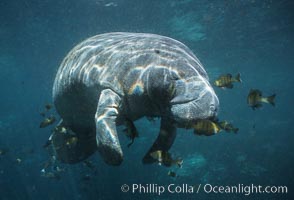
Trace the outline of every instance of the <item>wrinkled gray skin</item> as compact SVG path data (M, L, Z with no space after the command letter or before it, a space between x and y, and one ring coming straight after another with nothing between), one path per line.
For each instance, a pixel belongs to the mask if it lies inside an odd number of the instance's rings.
M123 159L123 154L117 134L116 126L124 123L125 119L136 120L144 116L161 118L161 126L158 137L143 159L144 164L154 162L150 155L153 150L169 150L175 139L177 127L187 127L197 120L213 117L217 114L219 103L217 96L208 81L208 77L202 65L193 53L183 44L173 39L153 34L135 33L108 33L92 37L77 45L64 59L57 73L53 89L53 98L56 108L62 119L61 124L70 128L78 137L78 145L70 150L72 152L56 155L61 161L69 163L75 163L85 159L97 150L106 162L111 165L120 165Z

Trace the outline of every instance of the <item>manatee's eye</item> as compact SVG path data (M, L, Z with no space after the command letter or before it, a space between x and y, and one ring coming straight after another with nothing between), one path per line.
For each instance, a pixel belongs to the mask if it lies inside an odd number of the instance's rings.
M180 78L177 73L173 72L172 71L170 79L173 81L176 81L180 79Z
M157 49L156 49L153 51L157 54L160 54L160 51Z
M216 110L216 108L214 104L210 104L210 110L213 112L217 111Z

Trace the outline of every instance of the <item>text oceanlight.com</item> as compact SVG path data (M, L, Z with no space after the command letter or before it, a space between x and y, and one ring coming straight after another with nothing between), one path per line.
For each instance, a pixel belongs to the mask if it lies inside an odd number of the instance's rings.
M129 185L125 184L121 186L121 192L129 192L135 194L155 194L160 195L165 193L186 194L191 194L195 193L196 194L202 192L209 194L211 193L216 194L242 194L246 195L257 194L287 194L288 190L287 186L265 186L250 184L252 185L247 185L241 184L226 186L207 184L198 184L194 185L184 184L171 184L167 185L149 184L133 184Z

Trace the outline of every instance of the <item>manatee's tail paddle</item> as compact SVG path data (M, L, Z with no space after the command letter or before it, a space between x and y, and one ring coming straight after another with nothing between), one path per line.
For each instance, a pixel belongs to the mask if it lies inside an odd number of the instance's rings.
M267 98L268 103L269 103L273 106L275 106L275 100L276 94L274 94L268 97Z
M242 83L241 76L241 75L242 74L238 73L235 78L236 81Z

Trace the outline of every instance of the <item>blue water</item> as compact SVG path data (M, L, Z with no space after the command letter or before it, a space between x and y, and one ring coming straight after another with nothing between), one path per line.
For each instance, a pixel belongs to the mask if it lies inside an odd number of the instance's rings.
M66 199L190 199L293 199L294 181L293 117L294 51L294 1L255 0L229 1L180 0L89 0L85 1L47 0L0 0L0 85L1 90L0 107L0 149L9 150L6 154L0 156L0 200L21 199L53 200ZM159 120L152 122L142 119L135 122L140 135L131 148L127 148L128 140L123 134L122 127L117 128L125 156L123 164L119 167L112 167L105 164L97 153L89 158L95 166L94 170L79 164L71 165L59 164L65 171L60 173L60 180L42 177L40 170L49 157L43 146L50 134L52 127L40 129L39 125L43 118L39 114L46 103L52 101L51 93L54 78L60 63L69 50L81 41L93 35L115 31L156 33L174 38L186 44L202 62L211 80L224 73L241 73L243 84L236 84L232 90L215 88L221 104L219 118L229 120L240 129L237 135L224 133L209 137L194 136L191 131L179 129L177 138L170 152L184 159L183 169L171 168L179 175L175 179L166 175L170 169L157 165L143 165L141 159L157 136L159 128ZM202 186L198 194L174 194L166 192L161 195L155 193L121 192L121 184L156 184L160 186L166 186L172 183L179 185L238 185L287 186L288 194L221 194L205 193ZM254 111L246 104L246 98L250 88L258 88L266 95L277 94L275 107L264 105L261 109ZM85 175L90 176L89 180L85 179Z

